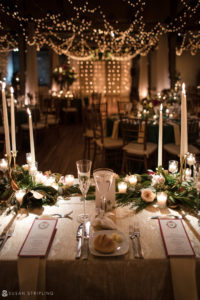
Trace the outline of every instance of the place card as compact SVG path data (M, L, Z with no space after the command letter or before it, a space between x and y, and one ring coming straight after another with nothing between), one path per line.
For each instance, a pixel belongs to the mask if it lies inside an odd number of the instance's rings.
M46 255L54 236L56 228L57 220L58 219L35 219L32 225L22 246L19 252L18 256L44 256Z
M162 219L158 219L160 227L160 229L166 252L167 256L194 256L195 254L188 236L184 226L182 220Z

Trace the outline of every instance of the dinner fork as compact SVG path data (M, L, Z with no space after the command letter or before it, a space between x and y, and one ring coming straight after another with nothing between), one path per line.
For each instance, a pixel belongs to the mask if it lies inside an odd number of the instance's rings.
M135 222L134 225L134 235L136 238L137 243L138 247L138 250L139 258L143 258L142 250L141 248L140 237L140 233L139 226L137 222Z
M139 258L139 255L138 255L135 243L135 238L134 229L132 225L129 225L129 238L131 239L132 243L132 244L134 255L135 258Z

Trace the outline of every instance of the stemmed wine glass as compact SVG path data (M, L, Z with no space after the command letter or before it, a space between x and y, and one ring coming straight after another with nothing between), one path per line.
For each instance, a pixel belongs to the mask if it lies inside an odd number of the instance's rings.
M107 201L106 197L108 192L109 192L113 179L114 174L113 170L106 168L101 168L94 170L93 174L96 186L99 192L101 200L101 207L105 213L107 206L106 200Z
M86 214L85 203L86 197L90 184L90 175L92 163L92 161L85 159L84 159L76 162L77 170L78 171L79 187L83 196L83 209L84 207L83 214L78 215L78 220L81 222L85 222L88 218L88 214Z

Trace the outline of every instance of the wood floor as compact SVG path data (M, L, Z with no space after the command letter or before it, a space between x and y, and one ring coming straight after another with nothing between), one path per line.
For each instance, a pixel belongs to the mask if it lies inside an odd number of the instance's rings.
M35 144L36 160L38 163L38 170L42 171L46 171L50 170L54 172L60 173L64 175L67 174L72 174L77 177L76 161L83 158L84 147L83 132L83 127L81 123L74 124L70 123L66 124L59 125L59 128L50 128L41 133L36 135L35 140ZM27 137L22 139L17 135L17 147L18 151L17 160L17 164L21 165L26 163L26 153L30 152L29 137L27 134ZM117 165L112 165L112 163L109 159L106 166L102 166L101 156L98 156L94 168L103 167L108 167L112 169L119 174L121 173L121 169L122 157L118 157L118 161ZM141 173L145 170L139 169L138 170L135 164L129 171ZM155 157L155 162L149 161L148 164L150 168L155 169L156 165L157 157ZM1 157L4 155L2 153ZM166 164L166 168L168 167ZM92 160L92 154L91 157Z
M68 125L60 125L59 128L52 128L48 129L37 136L35 149L36 155L36 160L38 163L38 169L42 171L50 170L53 172L57 172L63 174L70 174L77 175L76 166L75 162L78 160L83 158L83 141L82 128L81 124L74 125L70 124ZM29 141L28 138L24 144L24 140L22 145L18 145L21 150L18 154L17 161L18 164L24 164L26 160L26 152L30 152L29 147Z
M35 144L36 160L38 163L38 170L43 171L52 170L50 171L64 174L72 174L77 177L76 161L83 158L84 147L83 132L83 127L81 123L71 124L60 125L59 128L50 128L46 130L46 131L36 135L35 140ZM108 157L106 165L102 165L102 159L101 155L97 156L95 163L95 168L103 167L107 167L111 168L120 175L121 169L122 157L117 152L117 156L113 161L113 155ZM26 163L26 153L30 152L29 137L28 135L27 138L23 138L20 144L21 138L18 139L18 149L20 149L18 153L17 159L17 163L21 165ZM141 172L144 170L138 169L134 166L131 171L137 172ZM91 152L91 160L93 156Z

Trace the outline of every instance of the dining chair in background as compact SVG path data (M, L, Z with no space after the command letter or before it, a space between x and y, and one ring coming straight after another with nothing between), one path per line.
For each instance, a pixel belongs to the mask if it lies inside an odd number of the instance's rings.
M101 113L101 112L93 110L92 113L93 135L94 133L94 145L93 164L93 168L94 166L96 161L96 157L97 155L101 155L101 165L106 167L107 163L106 158L112 158L117 164L117 160L120 160L120 154L123 143L122 139L120 138L113 139L112 137L107 137L105 127L106 129L106 120Z
M131 114L130 113L133 107L133 104L131 102L118 100L117 103L118 114L120 118L127 114Z
M196 147L198 139L199 131L199 123L198 119L190 119L192 120L188 120L188 151L196 155L200 155L200 150ZM167 156L167 159L164 160L170 160L168 159L180 157L180 137L178 142L175 138L175 143L169 143L164 145L163 147L165 152L165 156ZM177 124L177 128L180 130L179 126ZM179 138L181 135L181 133L179 133Z
M121 170L124 174L124 172L128 173L130 171L129 166L129 162L132 161L143 163L145 171L147 171L148 167L148 159L154 154L157 149L157 144L151 143L152 142L147 142L147 119L143 121L138 119L127 118L123 118L120 123L123 140L123 146L122 151L123 149L122 170Z
M45 135L47 128L47 118L42 118L39 106L40 105L36 105L31 108L31 109L33 125L33 129L36 142L44 135ZM29 138L29 128L28 117L28 113L27 115L27 122L23 124L20 125L19 135L20 137L20 144L22 145L24 140L28 140Z
M62 109L62 115L64 116L64 120L71 116L72 116L73 120L75 120L76 123L78 123L79 117L79 113L77 108L75 104L76 104L74 99L68 99L64 100L61 101L65 101L65 104L63 108Z
M89 159L90 159L91 153L94 147L94 141L93 124L92 125L93 120L91 111L89 108L85 106L82 111L83 130L84 146L83 157Z

